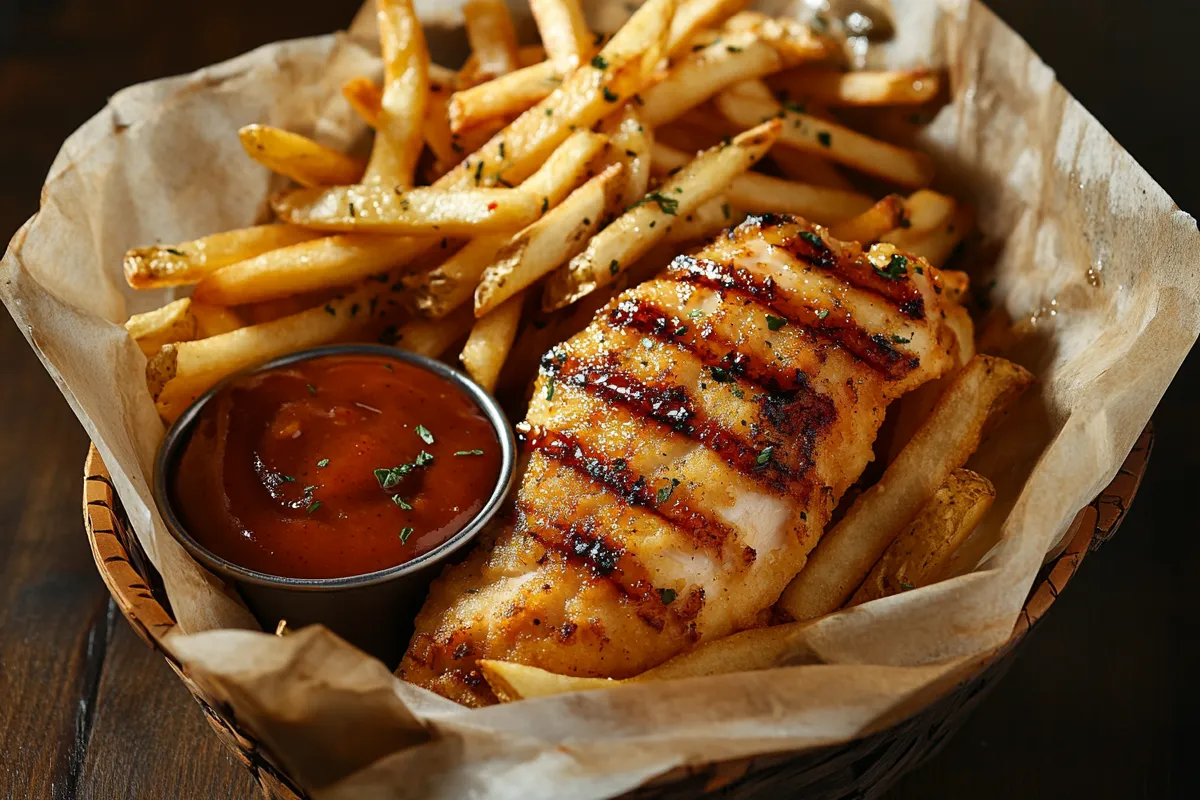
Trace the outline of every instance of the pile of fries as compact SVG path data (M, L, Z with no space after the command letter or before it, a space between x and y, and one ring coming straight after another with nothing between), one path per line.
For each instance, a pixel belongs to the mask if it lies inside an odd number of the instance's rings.
M459 71L431 63L411 0L377 0L384 85L362 76L344 85L343 96L375 133L369 159L355 158L295 133L254 124L239 131L248 156L298 184L270 201L278 222L128 252L124 264L127 281L135 289L192 286L191 296L129 320L126 327L148 357L147 385L164 420L171 421L214 383L236 371L287 353L337 341L379 341L436 358L457 355L470 375L487 389L522 395L546 349L580 330L618 291L652 276L672 258L755 212L791 213L827 227L836 240L889 243L940 268L972 229L971 208L929 188L934 169L927 155L891 142L900 120L925 117L947 99L944 77L936 71L846 72L843 45L820 16L809 25L747 11L748 0L647 0L611 38L590 31L577 0L530 0L542 45L520 47L504 0L472 0L464 5L471 56ZM952 306L961 370L901 400L895 451L881 480L856 498L781 599L777 616L798 622L745 632L700 648L633 680L769 666L806 619L942 579L952 556L989 507L995 492L986 478L962 468L986 430L1032 380L1019 366L974 353L974 325L960 306ZM499 695L510 700L612 682L568 677L514 664L486 662L485 674Z

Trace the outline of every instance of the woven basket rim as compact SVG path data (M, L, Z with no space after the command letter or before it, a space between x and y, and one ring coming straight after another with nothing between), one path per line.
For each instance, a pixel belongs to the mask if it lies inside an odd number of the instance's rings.
M159 596L165 594L122 517L119 497L95 444L91 444L85 461L83 503L85 526L96 566L116 605L142 639L161 653L198 701L214 730L244 763L269 797L300 798L306 795L263 749L253 736L239 725L231 709L213 701L185 675L180 665L161 643L176 623ZM1144 476L1154 439L1153 425L1149 422L1108 487L1077 514L1068 531L1068 546L1043 569L1024 606L1007 644L968 681L980 676L986 667L1008 654L1055 601L1079 567L1086 554L1111 538L1124 518ZM718 766L722 785L745 775L753 759L743 759ZM654 785L689 774L694 770L681 768L656 779Z

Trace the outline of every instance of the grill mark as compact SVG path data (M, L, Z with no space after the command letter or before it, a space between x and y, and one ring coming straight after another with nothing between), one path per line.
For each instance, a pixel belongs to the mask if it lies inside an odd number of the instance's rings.
M588 360L570 357L563 363L551 360L547 369L556 373L561 381L611 403L623 406L639 418L651 420L706 447L741 475L766 485L778 492L796 495L807 495L797 483L804 477L777 460L771 459L761 465L757 462L765 447L781 448L782 441L766 440L761 448L756 447L733 431L710 418L697 408L693 399L683 386L648 385L620 368L616 354L609 352L600 360Z
M835 342L873 369L891 379L902 378L919 365L919 359L902 354L883 334L871 334L853 322L850 315L828 313L822 318L819 311L811 307L797 305L776 299L776 286L770 278L761 279L748 270L728 264L681 254L671 263L666 272L668 278L688 284L704 286L720 292L731 292L751 297L790 322L796 322L812 334Z
M909 275L901 279L891 279L879 274L860 248L843 247L836 252L811 224L787 215L764 214L750 216L729 234L729 238L734 241L745 238L753 230L759 231L769 243L787 251L796 258L819 268L836 272L850 285L873 292L891 301L904 314L913 319L925 319L924 297ZM916 257L905 257L914 262ZM812 234L806 237L800 233Z
M690 507L673 494L661 504L657 502L656 489L649 486L644 476L634 475L623 459L610 459L604 454L593 451L572 436L538 427L518 432L520 442L525 447L574 470L609 489L625 504L646 509L685 534L693 546L720 558L726 540L736 540L733 529L703 512Z

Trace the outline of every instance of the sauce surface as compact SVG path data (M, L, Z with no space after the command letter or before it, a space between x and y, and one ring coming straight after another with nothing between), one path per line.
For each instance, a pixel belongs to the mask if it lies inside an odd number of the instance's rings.
M499 480L502 453L495 429L473 399L448 380L406 362L370 355L332 355L245 377L222 389L203 409L176 469L172 487L175 510L190 535L211 552L242 567L282 577L329 578L359 575L403 564L437 547L465 526L483 507Z

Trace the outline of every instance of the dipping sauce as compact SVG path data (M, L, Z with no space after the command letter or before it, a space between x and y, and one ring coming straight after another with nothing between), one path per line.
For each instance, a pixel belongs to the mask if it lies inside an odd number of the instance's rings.
M436 548L468 524L487 502L499 479L503 454L494 427L472 398L447 379L409 363L380 356L346 354L323 356L248 376L225 386L202 410L171 481L172 503L191 536L213 553L244 568L287 578L334 578L360 575L400 565Z

